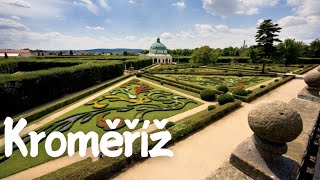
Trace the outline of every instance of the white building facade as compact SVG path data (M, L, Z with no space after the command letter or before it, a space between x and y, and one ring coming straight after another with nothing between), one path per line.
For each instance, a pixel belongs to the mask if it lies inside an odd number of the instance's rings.
M166 46L160 42L160 38L158 38L156 43L155 43L151 46L148 54L147 55L147 56L152 57L154 65L158 63L161 64L169 64L173 62L172 60L172 56L168 54Z

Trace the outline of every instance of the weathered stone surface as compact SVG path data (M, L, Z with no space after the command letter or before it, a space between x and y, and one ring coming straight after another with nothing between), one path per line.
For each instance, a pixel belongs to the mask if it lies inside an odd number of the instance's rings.
M308 83L308 87L315 88L320 88L320 73L318 72L314 72L316 73L311 73L305 76L304 79L306 83L307 85Z
M307 149L310 136L316 124L318 118L320 114L320 104L295 98L288 103L292 108L298 111L302 118L303 122L303 132L293 141L287 143L288 149L287 153L284 156L293 161L300 165L303 161ZM238 145L237 150L242 147L245 149L241 150L245 155L246 153L248 159L244 158L239 162L248 161L244 164L234 165L237 167L232 167L231 162L226 162L216 171L210 175L207 179L223 180L228 179L228 180L251 179L258 179L258 177L252 175L248 176L250 172L246 172L245 170L251 170L250 167L256 171L254 172L259 172L263 173L263 170L260 170L262 165L256 165L260 162L251 159L252 155L251 154L252 150L247 148L249 146L243 146L241 145L246 142L243 142L239 147ZM294 177L296 179L297 172L293 168L291 173ZM279 167L279 169L287 169L287 165L282 167ZM255 153L260 160L263 158L256 153ZM283 179L288 179L293 176L289 176ZM255 145L252 141L250 145ZM234 160L232 164L237 163ZM243 166L245 165L250 165L247 167ZM239 169L235 168L241 166ZM272 169L269 171L264 171L267 172L272 171ZM278 179L275 176L274 179ZM233 153L234 155L238 153ZM320 154L317 156L320 157ZM318 172L320 173L320 169ZM320 177L320 175L316 177Z
M251 137L250 137L237 147L237 148L232 154L230 158L229 162L243 172L249 176L254 179L267 179L265 180L272 179L294 179L295 173L299 167L298 163L282 155L276 163L272 162L266 161L262 158L260 153L256 147L256 145Z
M298 112L289 107L286 103L279 101L274 101L272 102L267 102L260 104L256 106L249 112L248 116L248 120L250 128L261 138L268 141L276 143L284 143L289 142L297 138L301 132L303 128L302 120Z
M320 97L319 93L320 93L318 90L309 90L307 87L303 89L298 93L298 98L307 100L315 102L320 103Z

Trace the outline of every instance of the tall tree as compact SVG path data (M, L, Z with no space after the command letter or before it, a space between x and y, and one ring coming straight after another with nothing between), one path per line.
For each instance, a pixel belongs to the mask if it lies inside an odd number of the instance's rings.
M72 56L74 55L74 52L71 50L70 49L69 55Z
M285 65L298 63L299 58L303 53L304 46L303 42L299 41L295 41L295 39L285 39L284 42L281 43L277 46L277 50L280 57L283 61Z
M9 58L6 52L5 51L4 56L5 58Z
M218 58L218 55L214 52L213 48L212 50L209 46L204 46L200 48L195 50L192 55L192 60L190 60L194 63L196 63L205 64L203 65L211 64L216 62Z
M309 48L311 57L316 58L320 58L320 40L318 39L316 39L310 43L310 47Z
M265 73L265 69L266 59L271 59L273 56L275 51L274 42L280 42L282 41L278 38L276 37L280 36L276 33L279 33L282 28L277 24L274 24L271 19L267 19L262 22L257 29L257 33L255 37L258 44L258 46L261 51L261 55L263 58L264 59L262 63L263 63L262 73Z

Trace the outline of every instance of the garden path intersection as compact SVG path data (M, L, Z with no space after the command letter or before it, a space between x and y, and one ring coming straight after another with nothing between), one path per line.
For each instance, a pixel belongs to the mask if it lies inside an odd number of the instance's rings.
M294 97L305 85L302 79L295 79L289 82L250 103L242 103L243 107L233 112L202 130L169 148L174 154L174 158L165 158L167 157L149 159L140 164L136 165L114 179L132 179L132 177L139 177L139 179L152 179L156 178L163 179L168 179L175 176L176 172L185 172L181 175L185 179L202 179L206 177L220 166L227 158L230 153L238 144L252 133L246 123L248 110L254 105L262 101L275 99L287 102ZM82 160L87 157L93 158L91 148L92 147L88 147L86 157L81 157L78 152L71 158L66 156L53 160L26 170L8 177L8 179L18 179L22 178L27 179L36 178ZM64 109L26 127L20 135L25 134L42 126L68 112L106 93L122 84L130 81L135 78L131 77L78 102L71 105ZM191 109L168 118L169 121L175 122L196 113L207 109L208 105L215 105L216 102L210 103L190 95L165 87L153 82L140 78L139 80L154 86L202 103L202 105ZM148 133L157 129L156 124L152 124L145 130L139 129L132 133L145 131ZM4 145L4 138L0 139L0 146ZM315 71L318 68L314 68L311 72Z

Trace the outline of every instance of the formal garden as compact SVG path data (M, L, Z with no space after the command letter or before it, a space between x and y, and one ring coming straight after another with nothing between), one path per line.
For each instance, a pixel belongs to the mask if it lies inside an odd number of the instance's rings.
M70 132L75 133L81 131L85 133L92 131L98 133L100 137L107 131L111 130L110 129L104 120L109 119L113 120L120 119L120 123L116 129L119 132L124 132L129 130L124 123L125 119L133 120L134 119L138 119L141 121L135 129L141 129L144 120L151 120L151 124L154 119L161 119L168 118L172 116L186 111L201 105L201 103L150 85L138 79L134 79L124 84L123 84L100 97L81 106L63 115L55 120L40 128L36 131L37 133L44 132L48 134L55 131L63 132L65 136ZM5 177L9 175L49 161L53 158L45 154L44 141L39 144L39 156L35 158L28 156L24 159L15 145L13 149L14 150L13 155L9 158L5 158L2 148L0 165L1 173L1 178ZM30 147L30 139L29 135L22 138L29 149ZM60 145L59 141L54 141L53 145L53 149L57 149Z

